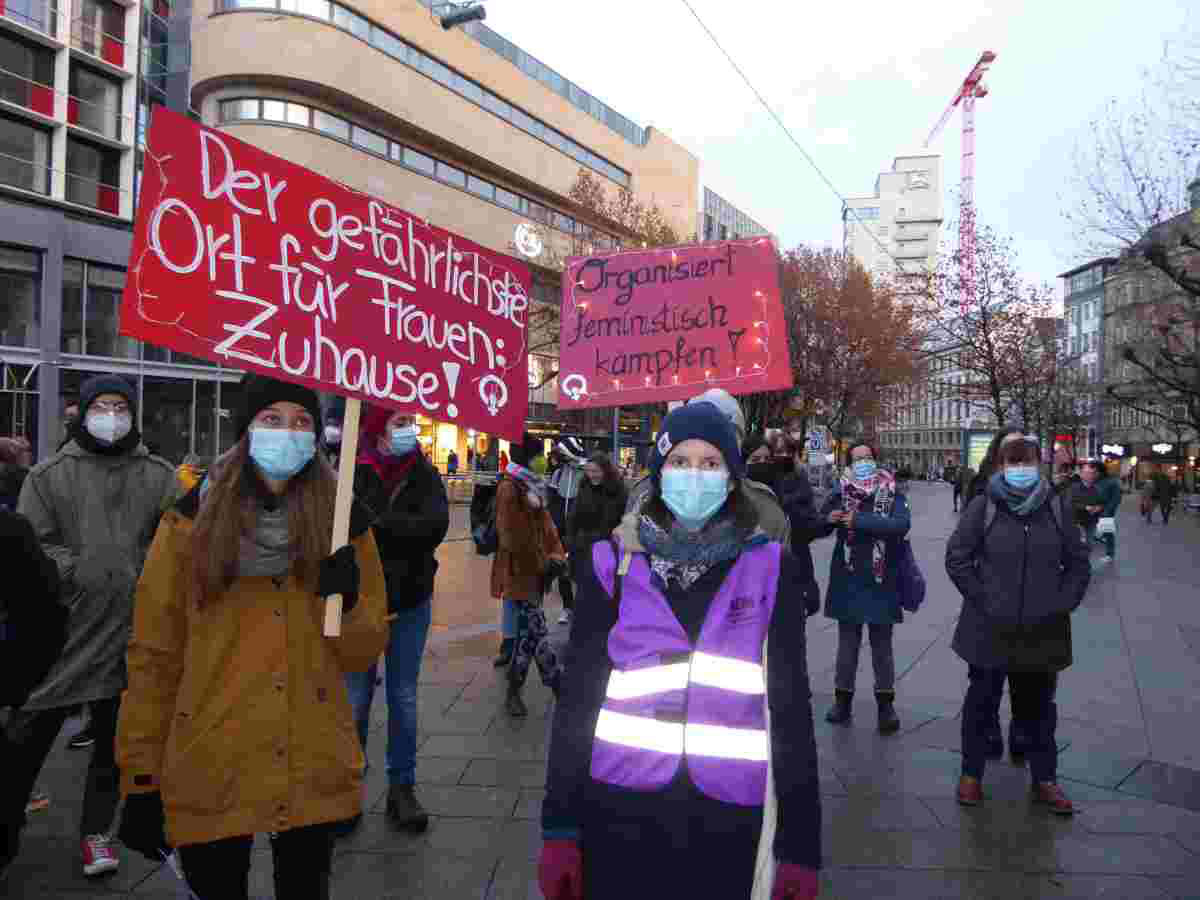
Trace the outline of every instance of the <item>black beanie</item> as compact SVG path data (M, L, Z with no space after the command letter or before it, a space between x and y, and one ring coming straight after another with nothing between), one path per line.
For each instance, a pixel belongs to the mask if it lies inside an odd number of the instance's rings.
M676 409L667 416L658 435L650 461L651 476L655 483L659 483L661 470L666 458L674 446L690 439L698 439L710 443L720 451L731 476L736 479L744 476L744 466L734 427L728 418L712 403L690 403Z
M317 393L311 389L295 383L280 381L252 373L246 373L240 382L241 398L236 425L237 430L236 435L239 440L246 434L252 421L261 410L277 402L291 402L306 408L313 420L314 433L320 429L322 419L319 399Z
M100 395L108 393L117 394L125 398L130 407L135 423L137 419L137 392L133 386L123 378L112 374L104 374L92 377L85 381L81 387L79 399L79 420L82 421L86 415L88 406Z

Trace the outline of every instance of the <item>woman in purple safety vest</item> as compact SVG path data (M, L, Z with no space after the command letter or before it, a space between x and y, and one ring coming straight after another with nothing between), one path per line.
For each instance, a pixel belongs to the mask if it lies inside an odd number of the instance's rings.
M805 648L805 573L792 555L760 532L753 505L742 492L743 465L732 424L711 404L688 404L667 416L650 460L652 486L635 514L626 516L615 541L600 541L578 564L577 602L550 746L539 879L546 900L648 900L674 896L790 900L816 897L821 856L818 772ZM770 764L778 815L769 850L774 866L756 866Z

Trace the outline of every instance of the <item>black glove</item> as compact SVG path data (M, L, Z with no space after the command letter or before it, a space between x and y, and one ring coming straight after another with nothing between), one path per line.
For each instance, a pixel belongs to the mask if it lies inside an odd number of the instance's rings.
M353 546L347 545L340 548L331 555L320 562L318 581L318 595L324 597L335 594L341 594L343 598L343 612L349 613L357 603L360 583L360 573Z
M131 794L126 799L117 836L124 845L157 863L161 863L172 851L165 834L165 817L161 794L156 792Z

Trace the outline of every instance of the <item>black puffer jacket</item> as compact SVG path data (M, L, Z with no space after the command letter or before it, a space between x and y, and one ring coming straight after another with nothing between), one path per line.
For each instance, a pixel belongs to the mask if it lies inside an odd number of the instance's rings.
M8 581L16 589L3 591L0 597L0 707L22 707L32 689L39 684L62 653L66 637L67 609L60 601L61 582L58 568L43 551L29 522L15 513L0 508L0 562L4 567Z
M1048 501L1024 519L1013 514L1000 502L991 525L984 529L990 497L980 496L972 500L948 543L945 558L946 571L963 596L963 606L951 646L964 661L981 668L1026 671L1060 671L1073 663L1069 612L1047 616L1049 609L1075 610L1082 601L1090 579L1088 549L1082 542L1080 531L1069 511L1057 525L1054 511L1071 507Z
M603 480L598 487L584 476L575 500L571 505L566 531L566 545L569 553L586 552L596 541L609 539L613 531L621 522L627 503L628 493L623 482L611 483Z
M431 594L438 565L434 552L445 538L449 527L449 513L447 495L441 476L422 454L403 482L390 491L372 466L360 463L355 470L354 496L372 513L374 535L382 561L388 593L389 612L415 607Z
M820 609L820 591L815 575L815 569L810 546L811 541L827 536L833 531L833 526L821 518L816 507L814 495L807 474L794 474L781 478L776 485L780 502L788 519L791 531L791 552L796 558L807 585L804 598L807 615L814 615Z

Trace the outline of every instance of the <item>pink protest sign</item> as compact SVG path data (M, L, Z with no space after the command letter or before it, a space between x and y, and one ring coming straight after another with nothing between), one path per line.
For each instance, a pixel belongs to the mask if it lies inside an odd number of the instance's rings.
M563 307L560 332L559 403L560 408L601 407L687 399L712 387L721 387L736 395L793 387L790 358L780 299L777 254L769 238L754 239L569 258L563 277Z
M151 125L128 280L121 307L122 334L239 368L517 440L523 435L528 401L527 342L530 272L521 262L471 242L390 205L171 112L156 107Z

